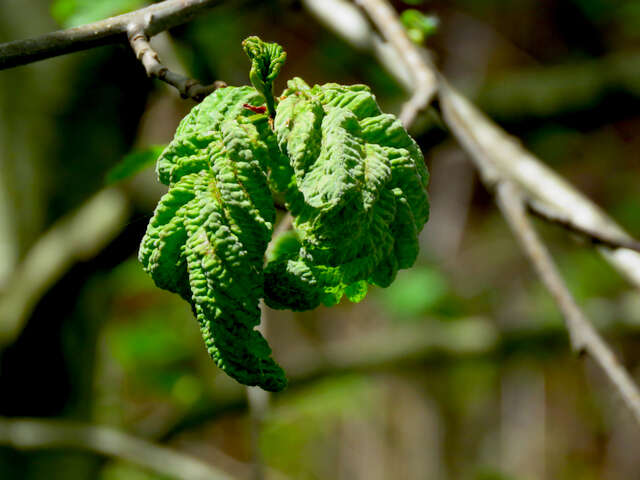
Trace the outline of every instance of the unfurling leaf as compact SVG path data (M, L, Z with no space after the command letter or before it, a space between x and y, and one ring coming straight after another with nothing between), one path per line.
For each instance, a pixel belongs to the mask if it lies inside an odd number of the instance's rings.
M344 295L355 303L365 298L369 284L389 286L399 269L411 267L418 253L418 234L429 217L427 190L428 174L421 151L396 118L381 112L368 87L360 85L346 86L331 84L310 87L301 79L292 79L277 104L272 92L272 83L286 57L280 46L251 37L242 43L252 62L251 79L255 87L228 87L215 91L181 121L174 139L157 160L158 179L170 188L160 201L141 244L139 258L158 286L179 294L192 305L209 353L221 369L240 382L277 392L286 386L285 374L272 358L268 343L255 328L260 323L260 298L272 307L305 310L338 303ZM282 194L293 217L293 230L275 239L265 265L265 253L273 232L275 209L272 194Z

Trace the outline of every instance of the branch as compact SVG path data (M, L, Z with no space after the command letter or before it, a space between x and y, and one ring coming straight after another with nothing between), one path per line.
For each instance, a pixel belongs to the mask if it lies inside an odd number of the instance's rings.
M532 356L541 353L554 355L554 359L561 360L566 349L566 327L547 324L536 328L512 328L503 331L497 328L493 319L481 317L457 318L453 321L427 317L421 322L377 329L361 334L358 338L338 339L312 347L306 346L288 350L279 360L287 372L292 391L301 386L320 379L355 373L378 374L385 371L403 372L429 369L433 371L449 368L453 365L490 361L500 363L508 362L514 357L523 354L522 346L526 344L525 354ZM232 388L228 390L218 390L216 396L188 412L183 416L160 427L150 435L167 441L183 432L216 418L221 414L246 408L247 398L242 389ZM635 322L623 322L620 315L615 315L615 323L607 323L604 327L607 333L629 347L640 338L640 330Z
M175 87L183 98L191 98L198 102L202 101L205 97L218 88L227 87L226 83L222 81L215 81L213 84L205 86L195 80L171 71L160 62L157 52L150 46L149 37L145 32L145 25L137 23L131 23L127 30L128 41L137 58L143 65L147 74L151 78L156 78L169 84ZM151 23L150 17L145 20L146 25Z
M555 217L560 218L574 229L605 238L634 243L633 239L597 206L534 156L523 148L517 139L511 137L480 112L467 99L444 81L440 83L440 106L446 122L460 143L470 156L480 171L484 182L490 189L502 179L513 181L521 188L528 203L538 210L541 204L546 212L555 212ZM639 289L640 287L640 253L626 248L600 248L599 250L611 264Z
M496 190L497 202L506 220L541 279L555 300L563 314L574 352L589 354L602 369L640 425L640 392L630 376L617 360L612 352L589 322L576 303L557 270L549 253L541 241L526 215L524 198L513 182L500 182Z
M598 231L589 229L575 223L571 219L535 200L529 200L527 204L528 211L535 216L542 219L559 226L573 233L583 236L592 243L596 245L601 245L612 249L623 248L640 252L640 242L630 237L612 234L604 231Z
M199 460L168 448L154 444L108 427L66 421L21 419L6 419L0 417L0 444L21 450L63 448L87 450L101 455L118 458L148 469L162 476L169 475L181 480L231 480L230 476L214 467Z
M431 64L423 60L423 68L430 69L438 81L438 94L444 119L462 146L474 160L484 182L490 188L496 188L499 205L543 281L556 300L564 315L574 351L589 353L604 371L640 425L640 393L630 377L578 308L555 268L549 255L525 216L525 201L535 201L534 205L544 204L575 228L585 232L597 232L603 238L621 238L627 241L634 241L603 212L494 124L453 88ZM397 16L386 0L358 0L361 5L394 46L399 57L409 56L401 47L400 37L408 38ZM603 252L608 259L640 288L640 253L624 248L618 248L612 252ZM393 27L381 23L392 23Z
M622 239L626 242L635 242L632 238L597 206L544 164L483 114L446 81L429 61L422 56L422 68L430 69L437 78L439 104L444 120L462 147L470 156L481 173L484 183L491 189L502 179L511 180L521 188L526 198L532 205L543 204L577 229L585 232L598 233L600 237L610 239ZM406 52L396 47L402 43L401 36L409 41L395 13L385 0L357 0L371 17L381 31L393 36L388 42L394 46L395 56L386 55L379 45L380 41L372 29L362 28L363 18L356 20L358 9L343 0L302 0L314 14L319 4L323 4L328 15L337 10L351 8L352 24L357 22L359 35L357 39L353 39L353 32L346 34L348 27L344 22L329 23L325 15L324 23L329 25L340 35L360 48L366 46L374 51L380 60L401 83L406 84L406 78L400 73L410 60L403 60ZM636 287L640 289L640 253L628 248L598 248L601 254ZM378 21L394 23L396 28L381 26Z
M383 1L355 0L360 5L365 9L380 31L397 52L401 52L400 57L411 74L413 82L414 90L409 101L405 103L399 116L400 121L406 126L411 125L416 119L418 114L429 106L437 92L437 78L434 67L428 64L421 52L405 33L404 28L400 22L394 20L396 13L388 3Z
M9 42L0 45L0 70L28 64L41 60L109 44L127 43L129 25L136 24L145 25L144 33L147 37L151 37L159 33L188 22L204 11L220 3L220 0L165 0L142 9L89 24L50 33L34 38Z

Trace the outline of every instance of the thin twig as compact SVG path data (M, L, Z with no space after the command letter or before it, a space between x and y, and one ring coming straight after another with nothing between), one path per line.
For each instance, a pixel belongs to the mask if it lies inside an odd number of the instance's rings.
M382 34L393 46L397 52L401 52L400 57L412 75L414 84L414 90L410 99L403 106L399 118L403 125L408 126L414 122L418 114L429 106L437 92L438 84L434 68L430 67L419 49L408 37L401 23L397 21L397 15L391 6L386 1L378 0L356 0L356 3L364 8Z
M502 179L511 180L521 188L528 201L533 205L543 205L556 211L556 216L563 218L576 229L586 232L597 233L603 238L625 239L630 242L634 240L601 209L523 147L518 140L510 136L483 114L443 78L440 78L439 103L445 121L461 145L475 163L487 188L491 189ZM604 257L636 287L640 289L640 253L626 248L598 248Z
M38 37L0 44L0 70L28 64L37 61L65 54L93 48L99 46L119 43L126 44L129 25L134 24L145 24L144 34L150 37L179 25L186 23L205 11L219 4L222 0L166 0L129 13L96 22L64 30L48 33Z
M474 162L487 186L493 185L502 177L519 183L526 193L528 201L539 201L552 208L574 225L585 231L605 233L604 238L632 238L597 206L534 156L490 120L446 82L433 66L421 56L422 68L430 68L436 75L438 82L439 105L447 125ZM408 77L414 76L407 69L403 50L394 48L399 40L389 42L395 51L391 54L374 30L370 28L364 15L353 3L346 0L302 0L305 7L329 28L357 48L368 48L400 83L406 86ZM598 249L609 263L640 289L640 253L626 248L603 248ZM396 14L387 7L385 19L400 26L391 30L399 36L405 36ZM378 4L382 0L358 0L368 14L372 5ZM383 31L382 25L378 25L379 30Z
M64 448L87 450L101 455L118 458L148 469L162 476L168 475L181 480L230 480L232 477L211 465L189 456L166 447L157 445L109 427L57 420L7 419L0 417L0 444L22 450Z
M270 397L270 393L257 386L248 386L245 387L250 418L251 440L251 446L252 480L264 480L265 476L265 466L262 457L260 443L260 439L264 423L266 419L269 409ZM293 218L290 212L287 212L279 221L274 230L272 238L267 247L265 254L265 259L269 257L273 248L274 242L280 235L288 230L292 227ZM268 308L262 299L260 303L261 320L260 324L257 328L266 339L268 337L269 323L269 313Z
M636 419L640 424L640 392L630 376L617 360L612 352L586 318L576 303L556 268L549 253L541 241L526 215L524 198L516 185L505 180L499 184L496 190L497 202L511 229L543 282L555 300L563 314L574 352L591 356L603 370Z
M564 216L556 210L548 207L540 202L533 200L528 200L527 205L528 211L535 216L542 219L559 226L569 231L584 237L592 243L596 245L601 245L612 249L623 248L640 252L640 242L630 237L617 235L606 232L589 229L577 224L568 217Z
M265 466L262 457L260 445L260 438L262 433L263 425L269 409L270 397L270 393L257 386L246 386L247 403L250 420L250 426L251 464L252 468L251 477L252 480L264 480L265 476ZM261 332L263 336L267 337L268 323L267 308L263 301L260 301L261 322L257 329Z
M525 213L525 197L549 206L564 215L569 223L582 231L601 232L601 238L621 238L633 240L601 210L542 163L479 111L450 85L433 65L418 57L422 62L421 68L429 69L438 81L437 90L444 119L461 145L473 159L485 184L498 190L499 204L545 283L556 299L564 315L574 350L590 354L602 368L640 424L640 395L630 376L618 363L609 349L578 308L556 270L548 254L529 225ZM402 49L403 39L408 40L398 17L386 0L357 0L407 64L411 66L416 57ZM635 284L640 287L640 255L636 252L622 247L612 251L604 251L605 256Z
M149 37L145 32L145 25L152 23L152 17L146 17L145 24L135 23L131 23L127 30L128 40L138 60L142 63L148 76L152 78L157 78L175 87L183 98L191 98L196 101L200 102L208 95L218 88L226 87L226 83L222 81L216 81L210 85L203 85L199 82L180 74L171 71L161 63L157 53L150 44Z

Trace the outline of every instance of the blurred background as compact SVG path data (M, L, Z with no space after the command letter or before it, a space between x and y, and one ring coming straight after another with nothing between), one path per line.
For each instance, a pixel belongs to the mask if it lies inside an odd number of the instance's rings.
M257 440L269 479L640 479L640 431L597 367L572 356L559 311L532 271L467 158L440 126L426 115L412 131L423 149L431 174L432 217L421 235L421 256L413 269L402 271L390 289L372 288L365 301L302 313L268 311L268 336L276 358L290 377L290 388L273 396ZM176 124L195 105L162 83L149 80L127 47L107 46L0 72L0 415L79 421L111 426L212 463L236 478L251 478L251 427L245 390L219 370L208 357L189 306L177 296L156 288L136 259L137 248L163 187L156 181L152 166L158 147L171 140ZM414 8L430 16L424 39L444 73L507 131L606 210L637 238L640 232L640 4L637 0L417 0L392 2L399 11ZM253 33L283 45L289 56L275 87L279 92L289 77L301 76L309 83L367 83L385 111L397 112L408 95L374 58L331 33L297 0L228 1L192 22L152 40L166 65L208 83L219 78L231 85L248 84L248 63L239 44ZM536 221L574 295L636 379L640 382L640 296L591 247L556 227ZM74 449L17 450L0 444L0 479L145 480L164 478L129 463ZM0 41L19 39L102 18L145 5L143 0L0 0ZM134 177L116 167L131 154L142 169Z

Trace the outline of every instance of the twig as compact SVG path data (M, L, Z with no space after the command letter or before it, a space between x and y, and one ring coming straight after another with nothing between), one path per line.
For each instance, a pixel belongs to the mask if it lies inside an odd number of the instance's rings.
M602 238L619 238L633 240L603 212L494 124L453 88L432 65L422 60L422 68L431 70L438 82L438 94L444 119L462 146L473 159L486 185L497 189L499 205L546 285L554 296L564 315L574 351L589 353L601 366L640 424L640 395L630 376L618 363L609 349L578 308L556 270L550 257L530 226L525 214L525 199L528 198L558 210L571 225L583 231L598 232ZM404 58L407 65L413 65L412 56L404 51L400 38L408 39L397 16L386 0L357 0L364 8L380 30L394 46L398 55ZM603 252L610 261L640 288L640 254L624 247L612 251Z
M63 448L87 450L102 455L118 458L148 469L163 476L168 475L181 480L228 480L232 478L224 472L204 462L166 447L160 446L108 427L65 421L52 420L10 419L0 418L0 444L21 450Z
M526 215L524 197L513 183L506 181L499 184L496 190L497 202L510 227L545 285L555 300L563 314L574 352L591 356L602 369L640 425L640 392L628 373L619 363L612 352L586 318L576 303L557 270L549 253L542 243Z
M418 114L429 106L437 91L438 86L434 68L430 67L419 49L408 37L401 23L395 20L397 16L394 10L386 1L376 0L356 0L357 4L361 5L367 12L382 34L393 46L397 52L401 52L400 57L412 75L414 86L414 90L410 99L403 106L399 118L403 125L408 126L414 122Z
M577 230L593 233L597 232L601 238L634 240L597 206L534 156L523 148L517 139L511 137L479 111L455 89L441 78L439 94L440 106L444 119L454 135L476 165L486 186L491 189L503 178L518 184L530 205L545 205L548 211L555 210L557 217L562 218ZM640 253L626 248L600 248L599 250L610 263L638 288L640 288Z
M378 329L359 335L357 339L337 339L320 346L302 346L290 350L278 360L287 372L291 387L295 388L323 378L331 378L348 373L378 374L383 371L404 372L428 369L434 371L461 364L477 364L484 361L507 362L515 356L522 355L522 344L530 346L524 354L535 356L537 351L560 359L566 348L566 330L564 326L544 325L536 328L520 327L500 331L490 318L470 317L447 321L429 318L422 322ZM197 425L201 425L233 410L243 410L246 406L246 393L239 389L218 392L216 397L161 428L153 434L166 441ZM613 315L613 320L604 325L605 331L619 342L631 348L640 338L640 331L636 322L623 320L626 309ZM618 305L610 302L611 312Z
M640 252L640 242L632 238L624 236L612 235L607 232L592 230L576 224L569 218L564 216L555 210L548 207L540 202L531 199L527 204L528 211L532 214L542 219L559 226L571 232L575 233L584 237L592 243L596 245L601 245L612 249L623 248Z
M149 37L145 32L145 25L137 23L131 23L127 30L128 40L138 60L142 63L148 76L152 78L157 78L175 87L183 98L191 98L196 101L200 102L208 95L218 88L226 87L226 83L222 81L216 81L210 85L203 85L197 81L180 74L171 71L160 62L157 52L152 47L149 42ZM152 17L145 18L145 24L152 24Z
M260 438L264 422L268 413L270 400L270 393L257 386L245 386L250 420L250 425L251 463L252 469L251 480L264 480L265 476L265 468L262 457L260 445ZM260 302L261 322L258 329L266 338L268 327L267 308L263 301Z
M580 230L587 232L598 232L602 238L634 240L597 206L534 156L523 148L517 140L511 137L484 115L444 79L431 64L422 57L412 57L423 62L421 67L431 70L437 79L439 104L445 122L466 152L471 156L482 176L484 183L491 188L501 179L507 179L518 184L530 202L539 202L547 206ZM389 40L396 50L396 58L408 65L409 60L404 60L404 51L398 46L406 36L398 17L385 0L357 0L372 18L382 33L394 35ZM628 248L598 248L602 255L636 287L640 289L640 253ZM404 82L404 77L397 75L398 67L389 65L390 57L380 54L379 42L374 31L361 28L357 44L361 49L363 45L369 46L389 69L391 73L397 76L399 81ZM387 4L384 15L379 14L378 4ZM394 23L396 28L379 25L378 21ZM341 3L344 9L348 3L340 0L330 0L335 3ZM352 5L352 15L359 11ZM342 28L336 32L344 36ZM308 6L313 0L304 0Z
M64 30L53 32L34 38L9 42L0 45L0 70L14 67L53 57L109 44L121 43L126 45L128 30L131 24L145 24L144 32L146 36L151 37L161 32L190 21L198 15L220 3L220 0L166 0L129 13L96 22Z
M218 81L206 86L193 79L171 71L161 63L158 56L149 43L149 38L161 32L186 22L220 2L212 0L167 0L139 10L97 22L65 30L50 33L36 38L11 42L0 45L0 70L30 63L40 60L102 45L128 42L137 57L143 65L148 76L165 82L175 87L183 98L190 98L199 101L216 89L227 85L223 81Z

